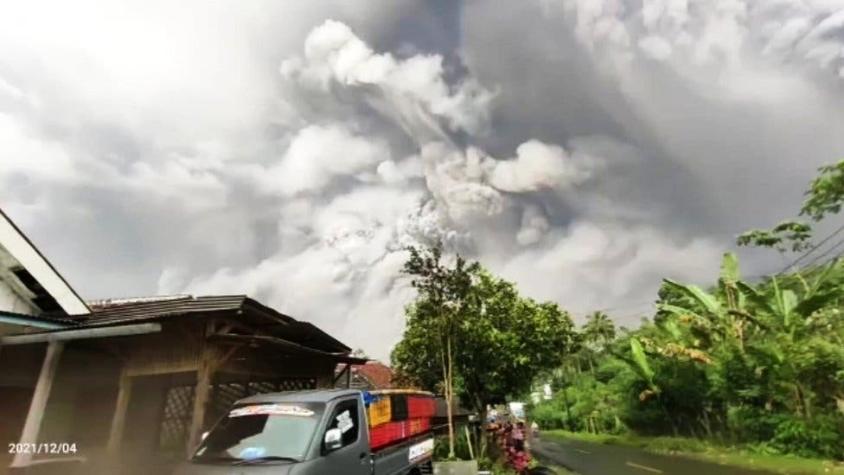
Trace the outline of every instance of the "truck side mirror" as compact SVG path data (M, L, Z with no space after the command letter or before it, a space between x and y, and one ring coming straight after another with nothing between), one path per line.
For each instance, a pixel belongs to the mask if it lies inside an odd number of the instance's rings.
M338 428L334 428L327 431L324 438L324 446L326 451L329 452L334 451L342 447L342 431Z

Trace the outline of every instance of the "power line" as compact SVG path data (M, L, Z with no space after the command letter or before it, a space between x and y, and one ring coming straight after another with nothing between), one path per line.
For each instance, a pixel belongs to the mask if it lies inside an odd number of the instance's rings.
M778 274L782 274L783 273L800 262L822 246L831 239L837 235L844 231L844 223L832 233L815 245L811 247L805 252L796 259L784 267Z
M641 311L657 306L657 301L653 299L636 301L621 305L597 309L583 313L584 316L595 312L610 313L615 313L614 317L623 318L631 316L635 316ZM747 275L742 277L744 281L770 278L774 276L782 274L790 268L804 259L808 257L815 251L819 249L833 238L844 231L844 223L818 243L812 247L778 273L774 274L769 274ZM838 250L844 246L844 237L835 243L825 251L817 255L811 260L803 266L805 268L811 266L820 260ZM824 265L828 263L844 256L844 250L831 258L817 265ZM626 315L619 317L620 312Z
M844 255L844 250L842 250L842 251L836 254L832 257L822 262L817 265L818 267L826 265L839 259L843 257Z
M811 261L804 265L804 268L811 266L818 261L824 257L839 249L844 243L844 239L838 241L835 245L823 253L817 256ZM842 254L838 254L836 257L840 256Z
M655 299L648 299L650 300L645 300L633 302L626 304L612 307L597 309L588 313L599 312L608 313L610 312L622 310L624 311L641 308L645 306L649 306L655 303Z

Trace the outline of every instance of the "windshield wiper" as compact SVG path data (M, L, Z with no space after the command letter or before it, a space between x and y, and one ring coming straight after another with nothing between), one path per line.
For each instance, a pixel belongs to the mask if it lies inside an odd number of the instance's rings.
M293 463L301 461L295 458L290 457L278 456L263 456L261 457L246 459L242 459L232 463L232 465L245 465L277 461L285 461Z

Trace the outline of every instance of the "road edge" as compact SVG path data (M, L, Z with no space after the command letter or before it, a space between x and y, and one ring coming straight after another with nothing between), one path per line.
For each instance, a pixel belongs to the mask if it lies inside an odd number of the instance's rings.
M573 475L578 475L578 472L569 466L564 463L554 461L552 462L551 458L547 456L542 454L542 449L535 445L531 443L531 452L534 456L536 460L542 460L546 462L551 466L557 466L561 467L566 470ZM537 438L536 440L542 440Z

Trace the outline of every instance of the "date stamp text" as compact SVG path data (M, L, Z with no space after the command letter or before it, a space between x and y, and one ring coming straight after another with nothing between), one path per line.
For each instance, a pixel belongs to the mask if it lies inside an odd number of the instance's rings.
M77 444L70 442L40 442L38 443L8 443L8 450L9 454L30 454L34 455L45 454L77 454Z

